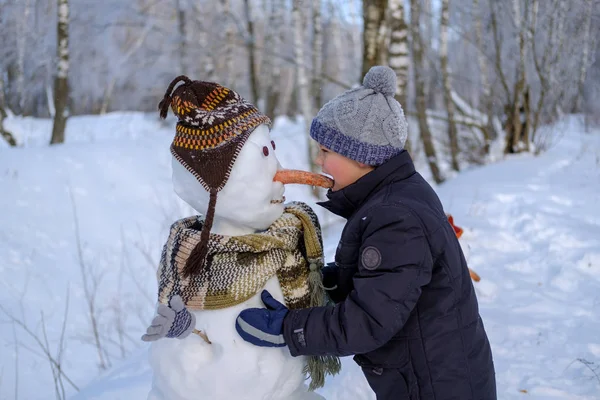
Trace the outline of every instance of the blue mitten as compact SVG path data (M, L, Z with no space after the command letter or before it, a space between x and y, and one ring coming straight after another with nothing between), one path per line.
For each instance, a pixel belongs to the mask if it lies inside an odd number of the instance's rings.
M260 297L267 308L255 308L243 310L236 320L236 329L240 336L246 341L257 346L268 347L284 347L286 344L283 335L283 321L289 310L286 306L274 299L267 290L263 290Z

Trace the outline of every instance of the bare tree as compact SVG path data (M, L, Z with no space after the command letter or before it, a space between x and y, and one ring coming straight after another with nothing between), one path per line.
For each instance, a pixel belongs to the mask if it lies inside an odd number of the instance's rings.
M307 133L308 147L308 158L313 172L318 172L318 167L314 161L316 157L318 149L315 142L308 136L308 132L313 114L313 106L310 97L310 89L308 73L304 60L304 43L303 30L304 20L302 10L302 0L293 0L293 10L292 10L294 25L294 50L297 67L297 77L298 99L305 126L305 132ZM315 186L313 194L318 195L318 190Z
M4 75L2 70L0 70L0 134L6 141L10 146L15 147L16 145L16 141L11 133L4 128L3 123L5 118L7 117L6 106L4 95Z
M18 112L22 113L24 109L25 99L25 57L28 50L26 47L28 34L28 30L30 29L30 25L29 21L31 12L31 0L25 0L23 7L23 11L21 23L18 25L17 44L17 55L16 78L16 84L17 88L16 93L18 97Z
M225 28L224 63L225 69L223 73L224 84L228 87L233 87L235 84L234 59L235 37L235 33L234 26L231 20L231 9L230 0L220 0L221 8L221 12L225 20Z
M389 10L391 35L389 47L389 66L395 71L397 78L396 100L406 109L407 106L408 69L410 61L408 51L408 27L405 21L404 4L404 0L389 0Z
M455 109L452 97L452 88L450 79L450 70L448 60L448 35L449 13L449 0L442 0L441 7L440 30L440 60L443 83L444 98L448 120L448 133L450 146L451 166L454 171L459 171L458 157L459 151L457 126L455 120Z
M555 64L551 57L553 51L556 51L557 45L558 30L561 24L560 20L564 17L564 0L553 0L552 7L553 12L550 13L550 20L548 24L548 40L545 45L542 56L539 53L536 37L538 26L538 10L539 4L537 0L535 1L530 33L532 50L532 55L536 73L540 83L540 90L538 96L538 101L532 111L533 115L531 131L532 135L531 139L532 143L536 144L536 133L539 125L540 117L543 111L547 94L550 90L552 84Z
M189 74L187 51L187 40L186 17L186 11L185 13L186 5L186 0L176 0L176 7L178 27L179 42L178 45L179 49L180 65L180 74L187 75Z
M368 72L370 68L381 63L383 50L381 40L381 34L384 24L388 0L363 0L363 20L364 24L363 35L363 52L362 77Z
M519 55L516 73L517 77L513 91L513 96L511 105L512 109L509 118L513 121L507 126L511 129L507 132L507 140L505 149L505 153L511 153L518 152L522 150L529 150L528 136L527 131L528 127L524 124L526 117L524 100L527 82L526 71L527 41L527 28L529 13L529 3L525 1L525 11L522 15L521 4L520 0L513 0L513 18L518 31Z
M433 177L436 183L440 183L444 180L438 167L435 149L427 120L427 97L425 91L425 82L422 70L424 62L424 56L423 45L420 30L420 17L421 13L420 6L420 0L411 0L411 39L414 66L413 71L415 78L416 101L417 115L419 127L419 133L423 144L426 157Z
M313 35L312 58L312 91L315 101L315 108L318 109L322 106L322 85L323 81L321 75L323 68L323 40L322 21L321 14L322 0L313 0L312 4L313 20Z
M256 103L259 99L259 88L258 77L256 69L256 55L255 51L256 39L254 27L254 23L252 11L250 5L250 0L244 0L244 9L247 26L248 55L249 75L251 94L251 102Z
M483 105L485 111L488 117L488 124L482 131L484 138L484 143L483 150L484 154L488 154L493 135L494 130L492 126L493 114L491 87L488 76L488 68L483 36L483 25L482 21L483 17L483 12L480 7L479 0L473 0L473 7L475 15L476 44L478 51L478 59L479 71L482 89Z
M591 24L593 4L591 0L585 0L586 7L583 38L581 59L578 83L578 90L574 104L574 109L579 112L582 110L582 104L584 88L587 72L591 38Z
M128 62L142 47L149 33L154 27L152 19L148 18L143 31L129 37L129 40L123 41L123 46L128 48L127 49L126 53L112 63L110 69L112 71L111 78L106 87L99 113L103 114L107 113L113 96L114 90L118 82L127 75L122 72ZM181 60L183 63L183 54L180 54ZM181 64L182 68L185 65Z
M58 57L57 74L55 80L54 89L55 111L53 129L50 144L63 143L67 119L67 104L69 96L68 80L69 66L69 0L58 0L57 47L57 59Z
M68 318L69 300L69 292L67 291L66 301L58 347L55 355L50 347L47 335L44 314L41 312L41 321L42 335L38 334L26 323L24 315L21 319L12 314L0 304L0 310L14 325L19 327L38 345L44 356L49 362L53 376L56 398L60 400L66 399L64 384L66 381L74 390L79 391L78 387L66 374L63 368L62 359L65 347L64 340L66 329L66 323ZM18 386L15 389L15 398L18 398ZM18 367L16 370L16 380L18 377ZM15 347L19 344L15 339Z
M68 190L71 199L74 221L76 245L79 265L82 278L83 288L92 330L93 339L98 355L100 369L104 370L110 366L110 362L107 358L103 344L100 336L98 312L96 299L98 291L99 278L92 273L88 265L85 261L83 254L83 247L81 242L81 238L79 220L75 200L72 191Z

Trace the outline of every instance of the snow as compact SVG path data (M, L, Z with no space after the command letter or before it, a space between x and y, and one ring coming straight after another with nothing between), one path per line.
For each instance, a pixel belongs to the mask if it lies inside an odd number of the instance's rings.
M71 117L67 123L66 144L48 147L53 121L11 116L4 123L22 147L11 149L0 143L0 322L0 398L37 400L55 397L52 369L39 344L6 314L23 322L44 342L44 325L51 354L60 358L62 370L80 391L64 381L65 393L73 399L146 399L152 379L148 355L149 346L139 340L154 312L156 286L155 269L171 221L193 214L193 210L174 195L171 180L171 157L168 148L173 136L173 121L159 122L155 114L115 113L102 116ZM471 268L483 278L475 285L482 315L491 343L496 367L499 399L600 399L600 209L600 130L585 133L579 116L567 116L555 126L544 128L564 133L550 150L538 156L520 155L463 172L435 189L457 224L465 229L461 242ZM307 148L300 124L279 117L272 134L277 144L277 155L284 167L306 169ZM343 373L329 380L319 394L328 399L374 399L361 373L350 358L343 358ZM314 206L324 226L326 258L332 258L344 223L315 205L309 188L295 185L286 188L286 199L303 200ZM99 375L100 361L91 328L82 270L90 287L96 289L95 309L104 361L109 367ZM67 300L68 308L62 348L60 342ZM424 156L416 167L428 177Z

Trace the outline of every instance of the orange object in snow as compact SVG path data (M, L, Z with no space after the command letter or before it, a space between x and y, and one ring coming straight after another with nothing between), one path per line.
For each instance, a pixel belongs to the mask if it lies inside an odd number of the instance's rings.
M333 180L325 175L305 171L297 170L281 169L283 170L278 170L273 179L284 184L302 184L327 188L333 187Z
M460 238L461 237L463 233L463 229L455 225L454 222L453 216L449 214L447 214L447 217L450 224L454 230L457 237L458 238Z
M455 225L454 222L452 215L448 214L447 215L448 221L454 230L455 233L458 239L459 238L461 237L463 233L463 229ZM479 282L481 278L478 274L469 268L469 271L471 279L476 282Z

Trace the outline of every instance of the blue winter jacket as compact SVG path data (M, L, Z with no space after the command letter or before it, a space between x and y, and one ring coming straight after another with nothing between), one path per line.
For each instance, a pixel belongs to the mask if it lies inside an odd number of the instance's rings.
M345 300L334 306L291 310L284 320L284 336L292 355L355 355L354 359L361 367L378 400L426 399L445 400L496 400L495 374L490 345L478 309L478 302L462 250L435 192L416 170L407 151L403 152L342 190L328 193L329 201L320 204L329 210L347 219L335 256L340 287L347 287L349 292Z

